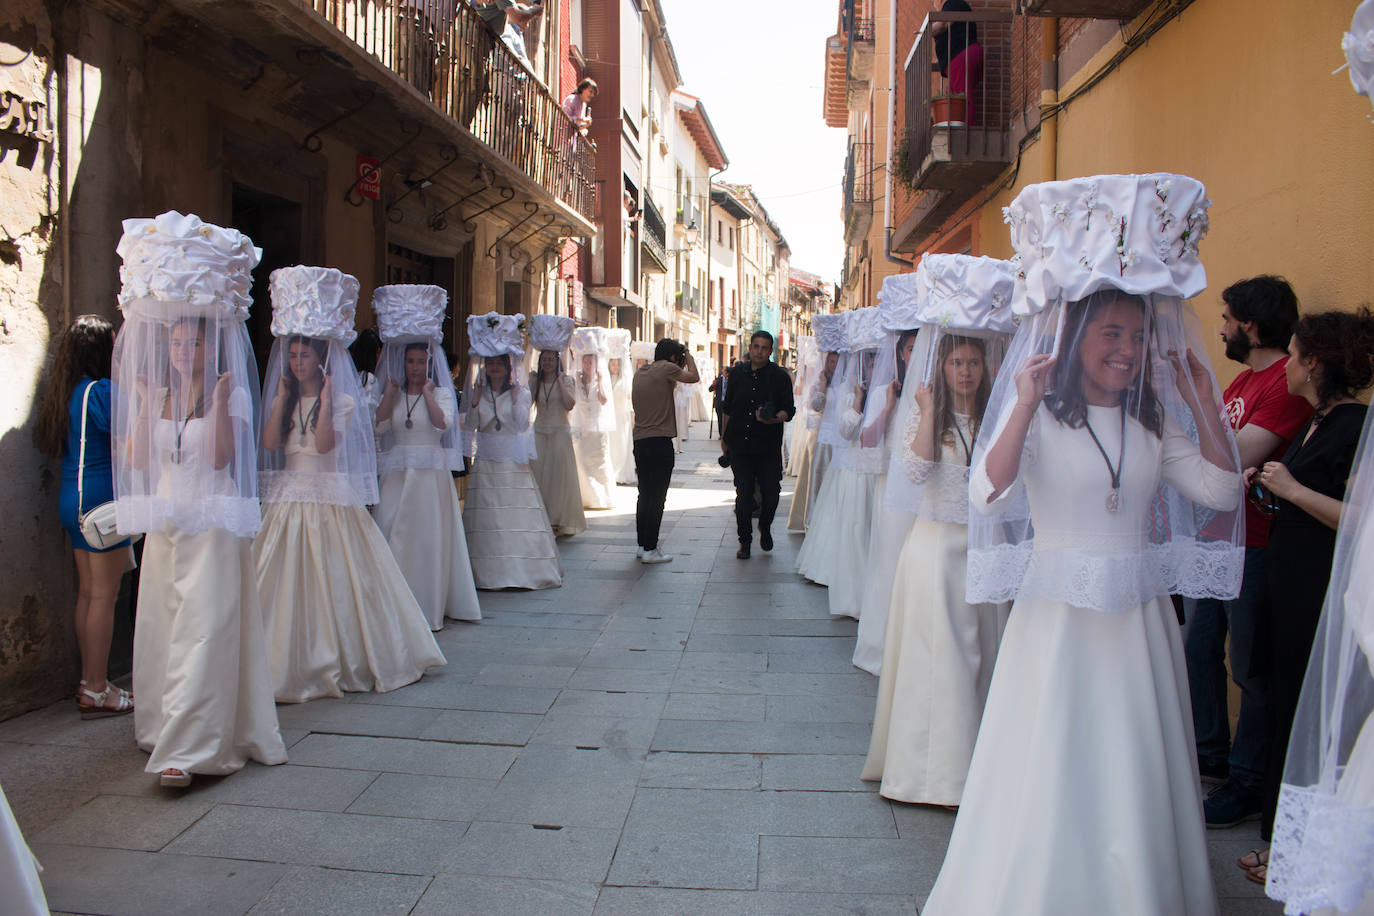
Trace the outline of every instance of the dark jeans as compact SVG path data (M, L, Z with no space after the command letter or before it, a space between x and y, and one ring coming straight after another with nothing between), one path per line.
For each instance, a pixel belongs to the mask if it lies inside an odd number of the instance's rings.
M651 550L658 546L659 536L666 498L675 461L675 455L671 437L651 437L633 441L633 449L638 485L638 495L636 517L638 544L643 550Z
M1262 548L1247 548L1241 590L1237 599L1225 602L1212 599L1188 600L1190 626L1185 648L1198 757L1203 761L1218 764L1229 759L1229 779L1238 786L1258 791L1262 788L1271 735L1271 693L1268 678L1250 676L1256 632L1262 610L1265 586ZM1234 743L1230 739L1225 661L1228 629L1230 637L1231 678L1241 690L1241 701Z
M783 471L781 451L778 447L761 452L746 452L730 449L730 455L736 493L735 510L738 537L741 544L747 545L752 542L752 515L756 486L760 495L759 532L769 531L775 516L780 496L780 483Z

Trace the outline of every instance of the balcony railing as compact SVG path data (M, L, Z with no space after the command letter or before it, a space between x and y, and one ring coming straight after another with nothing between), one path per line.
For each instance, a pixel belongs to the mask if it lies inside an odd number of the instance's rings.
M907 181L914 190L937 192L923 196L922 229L929 229L993 180L1013 158L1010 135L1011 109L1011 13L998 11L953 12L931 11L907 62L904 84L905 149L898 179ZM976 38L961 51L956 43L962 30L976 31ZM940 46L957 51L942 66ZM936 25L944 23L944 29L937 34Z
M849 35L851 41L858 42L875 42L875 20L871 18L856 18L853 21Z
M844 207L846 215L857 204L873 204L873 189L872 142L851 142L846 162L844 184Z
M642 227L641 240L644 251L648 256L644 263L646 271L650 269L660 273L666 273L668 264L668 256L666 252L666 228L663 217L651 198L646 194L644 198L644 206L642 212Z
M585 217L593 219L594 145L579 132L554 96L483 21L475 10L460 0L410 0L388 3L358 0L306 0L313 11L435 103L450 118L539 185Z
M700 290L685 282L680 282L675 299L676 308L689 312L698 317L702 317L702 298Z

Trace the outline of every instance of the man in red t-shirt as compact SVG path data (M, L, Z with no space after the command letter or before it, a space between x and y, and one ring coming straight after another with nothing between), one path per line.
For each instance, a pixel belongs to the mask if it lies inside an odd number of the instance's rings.
M1248 676L1263 594L1262 554L1269 537L1270 519L1247 499L1245 506L1246 556L1240 596L1228 602L1206 599L1186 602L1188 625L1185 648L1200 770L1205 782L1220 783L1203 802L1207 827L1227 827L1259 816L1270 734L1269 686L1265 679ZM1279 459L1313 412L1308 402L1288 392L1285 374L1288 342L1298 318L1298 304L1291 286L1279 276L1261 276L1237 282L1222 292L1222 336L1227 357L1247 366L1225 391L1224 408L1236 436L1242 470ZM1228 629L1230 634L1230 671L1242 695L1235 740L1231 743L1227 705L1225 651Z

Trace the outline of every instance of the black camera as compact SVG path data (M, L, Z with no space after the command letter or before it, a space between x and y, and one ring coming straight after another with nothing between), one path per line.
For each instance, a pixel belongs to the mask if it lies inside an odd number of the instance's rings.
M758 414L761 419L770 421L776 419L778 408L773 402L769 401L758 407Z
M728 452L724 452L718 457L717 462L721 468L729 468L731 464L731 459Z

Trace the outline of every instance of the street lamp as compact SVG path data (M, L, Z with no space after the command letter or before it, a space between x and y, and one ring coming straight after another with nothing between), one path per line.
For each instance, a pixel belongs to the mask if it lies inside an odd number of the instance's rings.
M665 253L671 255L678 254L689 251L695 248L700 236L700 230L695 220L693 220L682 228L682 236L687 245L682 248L671 248L665 249Z

